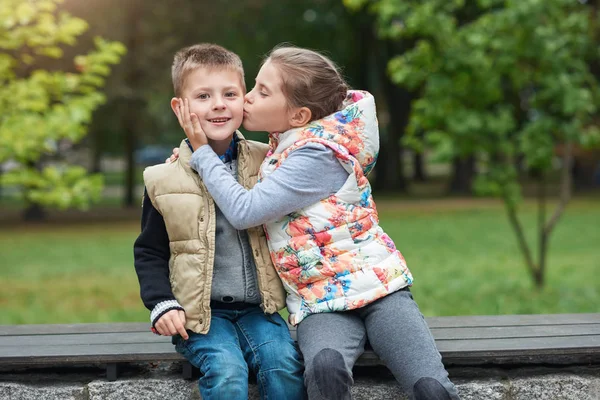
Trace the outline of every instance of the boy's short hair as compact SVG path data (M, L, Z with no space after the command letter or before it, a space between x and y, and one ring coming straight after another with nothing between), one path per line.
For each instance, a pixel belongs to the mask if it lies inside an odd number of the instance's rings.
M175 95L180 97L187 75L192 71L201 67L214 68L223 67L231 69L239 72L242 86L245 91L244 72L242 62L238 55L216 44L204 43L183 48L175 54L172 66L172 78Z

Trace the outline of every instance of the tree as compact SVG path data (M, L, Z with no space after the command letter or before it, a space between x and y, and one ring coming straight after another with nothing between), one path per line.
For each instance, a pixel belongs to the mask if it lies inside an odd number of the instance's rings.
M344 0L348 7L361 7L367 4L377 16L380 36L398 40L417 40L413 48L393 58L388 65L388 73L397 84L419 92L420 97L414 102L407 133L410 142L417 147L432 146L446 153L449 159L475 157L484 171L474 180L477 193L498 195L503 199L510 223L514 230L531 276L538 288L544 285L547 252L550 235L571 196L571 178L572 150L574 145L588 146L600 143L600 134L593 119L597 111L598 83L589 67L590 58L597 58L597 45L594 40L598 17L584 3L567 0L480 0L476 2L437 0ZM532 247L526 238L518 212L522 189L516 164L518 158L537 179L539 220L537 231L537 261L532 254ZM564 146L559 201L554 213L548 218L546 214L547 195L546 184L555 154L555 149L560 145Z
M89 176L85 168L68 164L57 157L60 148L71 143L76 143L84 137L93 112L104 100L104 95L98 91L104 85L104 79L110 72L110 65L118 63L125 50L122 44L94 38L96 49L84 56L76 56L72 70L52 70L52 59L63 58L63 45L74 45L77 39L87 28L87 22L60 10L58 6L63 0L3 0L0 5L0 163L10 160L17 161L18 167L3 174L1 184L21 186L23 199L29 204L57 207L62 209L70 207L84 208L94 199L99 197L102 186L101 176Z

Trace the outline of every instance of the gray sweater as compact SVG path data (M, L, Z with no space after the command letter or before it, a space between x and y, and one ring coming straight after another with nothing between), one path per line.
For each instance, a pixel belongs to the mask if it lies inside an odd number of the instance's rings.
M214 263L211 296L211 300L227 303L236 302L242 302L252 304L260 304L260 299L257 282L257 272L246 230L238 230L232 226L224 216L219 208L215 205L216 217ZM231 177L237 177L237 160L225 163L218 159Z

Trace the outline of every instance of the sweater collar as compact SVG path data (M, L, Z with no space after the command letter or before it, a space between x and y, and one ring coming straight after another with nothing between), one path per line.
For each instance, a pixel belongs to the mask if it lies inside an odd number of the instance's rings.
M228 147L224 154L218 156L224 163L227 163L237 159L237 145L239 138L235 132ZM189 148L192 154L194 150L191 145L188 139L186 137L185 141Z

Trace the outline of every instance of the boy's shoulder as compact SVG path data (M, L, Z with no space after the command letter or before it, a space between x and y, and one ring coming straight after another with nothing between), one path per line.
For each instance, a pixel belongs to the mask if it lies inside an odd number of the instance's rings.
M166 186L171 187L174 183L177 187L181 181L194 180L189 176L191 172L190 166L186 164L187 156L186 160L182 160L182 157L180 157L174 161L155 165L145 168L143 175L144 183L148 191L157 186ZM181 142L180 148L180 155L186 144L185 140Z
M143 178L145 184L159 180L167 179L178 172L174 165L175 161L170 163L167 163L150 166L145 168L143 172Z
M242 133L237 132L239 142L246 146L247 150L250 155L262 154L264 158L269 148L268 144L258 141L246 139L240 134Z

